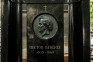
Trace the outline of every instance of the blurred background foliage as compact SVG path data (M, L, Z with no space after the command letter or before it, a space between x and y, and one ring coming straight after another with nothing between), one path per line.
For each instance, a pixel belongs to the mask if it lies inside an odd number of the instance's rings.
M92 27L93 29L93 0L90 0L90 27Z
M90 0L90 27L91 33L90 34L92 38L93 36L93 0Z

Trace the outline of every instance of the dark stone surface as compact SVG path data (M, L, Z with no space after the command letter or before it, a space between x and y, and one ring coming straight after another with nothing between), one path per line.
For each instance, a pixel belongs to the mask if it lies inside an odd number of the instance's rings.
M11 2L22 3L33 3L31 4L36 3L44 3L42 4L50 3L48 4L55 3L68 3L68 0L38 0L40 1L36 0L18 0L20 1L14 0L10 0ZM71 0L70 3L79 2L81 0Z
M37 38L33 31L32 24L33 20L36 16L37 15L41 13L45 13L44 8L44 4L28 4L27 7L27 23L28 21L27 30L28 30L27 34L28 38L27 37L28 44L27 42L28 51L27 55L28 55L27 61L30 62L64 62L64 27L63 10L63 4L46 4L48 6L47 13L49 13L55 16L57 20L58 26L58 31L56 35L53 38L46 40L39 39L38 36ZM89 62L90 60L90 46L89 41L90 37L89 32L90 29L89 24L89 1L87 0L83 0L80 2L75 3L72 5L73 9L71 10L74 12L70 14L73 14L73 19L71 20L70 21L69 43L69 56L70 62ZM8 5L9 4L7 0L3 0L4 2L4 7L3 12L4 12L2 16L2 44L1 48L2 48L1 54L2 58L2 62L21 62L21 50L22 46L21 34L21 21L22 21L20 16L21 16L20 10L17 10L17 4L11 3L11 10L8 11L9 8ZM50 49L31 49L28 47L33 46L52 46L50 45L55 46L61 45L61 49L54 49L56 50ZM41 54L36 54L37 51L41 51L45 52L49 51L53 51L56 53L48 54L47 53ZM11 11L10 14L10 18L9 15L9 11ZM37 0L32 1L34 2ZM29 0L28 1L29 3Z
M55 4L51 5L53 4L47 5L46 3L47 8L47 12L45 12L44 7L43 8L44 4L36 4L32 5L34 4L29 4L27 7L27 15L28 21L27 19L28 22L27 29L28 27L27 32L28 30L27 35L28 36L27 40L28 44L27 42L27 61L30 62L64 62L64 20L63 17L64 19L63 14L63 4ZM38 38L34 33L33 30L33 25L32 27L34 20L34 18L39 14L41 13L48 13L54 15L57 20L58 26L58 30L55 36L50 39L46 40ZM60 46L60 49L45 49L45 46ZM44 49L31 48L32 45L32 47L35 46L43 46ZM55 53L48 53L48 51L53 52ZM41 53L43 50L44 53L43 54ZM39 54L37 53L40 52Z

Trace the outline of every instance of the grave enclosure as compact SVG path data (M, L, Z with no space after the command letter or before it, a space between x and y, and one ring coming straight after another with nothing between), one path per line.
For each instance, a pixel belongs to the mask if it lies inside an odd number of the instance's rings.
M67 38L68 48L68 62L89 62L90 60L90 29L89 9L89 2L88 0L84 1L86 0L3 0L1 1L5 3L3 4L2 21L2 55L1 53L2 58L2 62L12 62L10 61L17 62L22 62L22 49L24 48L24 44L26 47L27 51L26 55L27 57L27 62L65 62L64 59L64 53L65 47L64 49L64 44ZM66 35L68 37L65 39ZM23 44L21 43L25 43Z

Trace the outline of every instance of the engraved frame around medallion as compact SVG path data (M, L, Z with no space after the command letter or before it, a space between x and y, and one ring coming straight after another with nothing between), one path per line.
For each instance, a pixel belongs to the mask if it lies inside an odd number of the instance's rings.
M33 31L36 37L37 36L39 39L47 40L53 38L56 34L58 30L58 23L57 23L57 20L56 17L53 16L52 14L49 14L49 13L42 13L37 15L34 19L32 23L32 28L33 28ZM40 19L37 18L41 18L41 22ZM41 27L43 27L42 29ZM47 19L47 22L46 22ZM43 25L43 26L40 26ZM40 24L42 24L40 25ZM42 17L42 18L41 17ZM52 20L51 19L52 19ZM45 32L45 33L44 32Z

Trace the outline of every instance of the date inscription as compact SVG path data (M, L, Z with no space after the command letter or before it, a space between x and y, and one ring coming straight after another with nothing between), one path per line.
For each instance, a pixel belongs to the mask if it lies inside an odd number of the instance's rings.
M54 54L56 52L52 51L47 50L49 51L44 52L46 51L37 51L36 54Z

